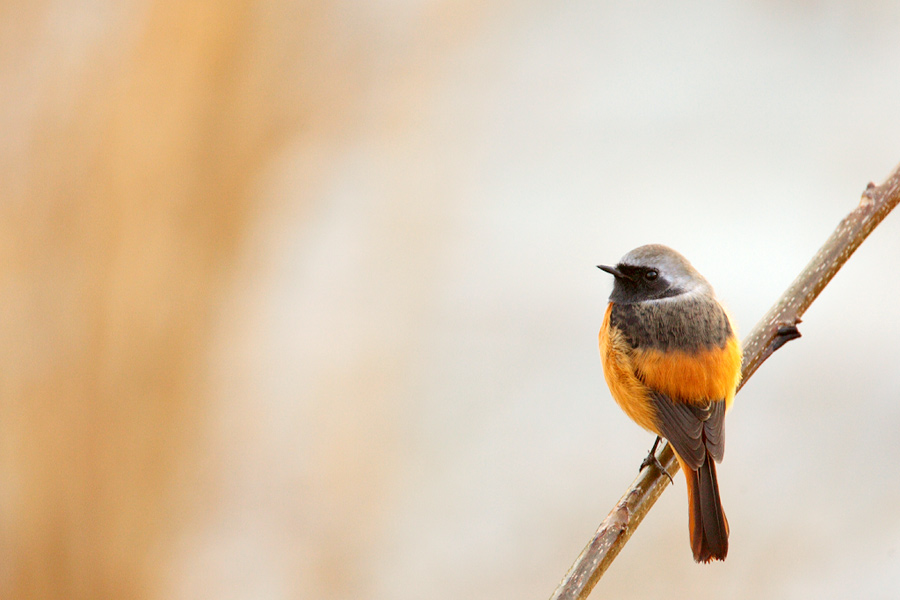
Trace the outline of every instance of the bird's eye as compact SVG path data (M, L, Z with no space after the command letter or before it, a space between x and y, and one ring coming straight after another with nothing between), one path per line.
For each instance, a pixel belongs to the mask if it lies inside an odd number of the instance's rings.
M658 271L652 269L647 271L644 274L644 278L649 281L653 281L657 279L658 275Z

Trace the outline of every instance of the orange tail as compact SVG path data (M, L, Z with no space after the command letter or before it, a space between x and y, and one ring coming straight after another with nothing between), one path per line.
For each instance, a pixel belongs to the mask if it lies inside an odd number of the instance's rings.
M687 483L689 506L689 524L691 545L695 561L704 563L714 560L724 560L727 554L729 529L727 520L720 501L715 464L712 458L707 454L704 464L696 472L682 463Z

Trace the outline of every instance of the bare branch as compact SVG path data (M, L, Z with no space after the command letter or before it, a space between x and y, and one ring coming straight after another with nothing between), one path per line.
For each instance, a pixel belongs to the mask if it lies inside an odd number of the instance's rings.
M804 313L833 277L871 232L900 201L900 165L881 186L869 184L863 194L858 207L845 217L818 252L770 310L757 324L743 343L742 387L763 362L785 343L800 336L797 327ZM669 479L653 466L642 471L603 522L563 579L551 599L585 599L665 488ZM657 458L670 475L675 475L680 468L668 443L658 453Z

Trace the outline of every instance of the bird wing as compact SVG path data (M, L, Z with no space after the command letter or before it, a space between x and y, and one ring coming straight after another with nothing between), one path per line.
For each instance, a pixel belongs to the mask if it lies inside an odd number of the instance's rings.
M707 452L717 463L721 461L724 455L724 419L726 406L724 401L711 401L704 404L693 404L682 402L676 402L661 392L651 390L650 398L656 410L659 433L670 442L675 450L685 463L695 470L699 469L705 461Z

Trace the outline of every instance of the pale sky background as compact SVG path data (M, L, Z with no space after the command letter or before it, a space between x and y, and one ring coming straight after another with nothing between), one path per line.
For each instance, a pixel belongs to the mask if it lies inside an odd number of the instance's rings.
M245 85L279 93L259 96L288 116L240 193L252 209L222 273L197 371L206 399L189 446L197 456L167 493L182 523L151 551L148 598L510 599L547 597L633 478L653 438L622 415L606 388L595 342L612 281L596 268L645 243L665 243L680 251L710 280L746 335L873 182L880 183L900 160L900 4L893 2L445 2L437 0L380 0L371 2L258 3L244 14L248 30L234 56ZM895 454L900 424L896 339L900 339L900 217L891 214L852 258L802 319L802 338L781 349L747 384L727 417L727 453L717 472L732 534L726 562L696 566L689 551L685 481L677 477L596 588L592 598L896 598L900 593L900 493ZM56 40L75 66L89 62L92 44L106 44L114 64L117 35L137 37L156 12L138 1L117 10L98 1L81 11L62 3L44 3L36 33L7 54L40 62L41 40ZM27 98L66 93L41 86L31 97L6 92L4 128L42 116ZM316 109L292 114L293 101L321 91ZM7 69L5 76L22 84L51 75ZM263 85L254 80L256 59L268 65Z

